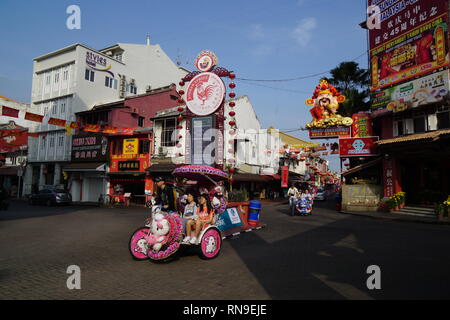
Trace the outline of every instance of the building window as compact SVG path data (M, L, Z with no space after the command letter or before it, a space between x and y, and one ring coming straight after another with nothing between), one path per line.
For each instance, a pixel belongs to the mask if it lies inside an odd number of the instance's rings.
M54 137L51 137L50 140L49 145L52 149L55 145L55 141Z
M85 71L85 80L87 80L93 82L94 82L94 71L87 69Z
M137 87L133 85L130 85L129 88L129 92L135 94L137 93Z
M175 118L171 118L169 119L165 119L162 121L163 123L161 141L161 146L167 147L171 147L175 146L176 142L173 136L176 126L176 120Z
M45 149L46 145L46 141L45 136L43 136L41 142L41 148L42 150Z
M55 73L55 83L58 83L59 81L59 72L57 73Z
M107 76L105 76L105 86L111 88L112 88L113 84L113 79Z
M116 54L115 57L116 60L121 61L122 61L122 54Z
M138 126L140 127L144 127L144 122L145 118L140 116L138 118Z
M57 112L57 103L55 100L52 105L52 114L56 114Z
M58 139L58 146L61 147L64 145L64 136L60 136Z
M149 152L149 147L150 145L149 140L139 140L139 154L148 154Z
M438 112L436 113L437 123L437 129L443 129L450 128L450 108L446 107L442 107L444 108L440 108Z
M118 83L117 79L114 79L114 89L117 89L118 85Z
M64 102L62 102L61 105L61 114L64 114L65 112L65 107L66 103Z
M68 79L68 70L64 70L63 73L63 81L69 80Z
M46 85L50 85L51 78L50 74L47 74L46 77Z

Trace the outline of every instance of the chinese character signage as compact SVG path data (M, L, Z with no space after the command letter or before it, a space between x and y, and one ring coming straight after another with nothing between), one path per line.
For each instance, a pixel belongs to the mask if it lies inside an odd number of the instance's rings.
M377 137L365 137L361 138L339 138L339 151L340 157L358 157L375 156L377 155L375 142L380 139Z
M138 138L133 138L129 139L124 139L123 142L123 154L126 155L133 155L138 154L138 150L139 142Z
M387 108L389 111L398 112L417 107L419 106L442 101L449 96L449 73L447 69L418 79L377 92L372 94L372 109Z
M352 137L368 137L373 135L371 115L368 113L362 112L360 112L353 115L352 116L353 121L352 128Z
M369 40L371 49L378 47L394 39L411 31L417 27L446 13L448 9L447 0L387 0L368 0L369 6L379 6L381 14L380 16L381 20L380 29L371 29L369 33Z
M108 147L108 141L106 136L91 134L80 134L72 137L72 161L76 162L91 161L107 161Z
M320 129L309 129L309 135L310 139L336 138L342 136L350 136L351 134L351 129L350 125L345 127L339 127Z
M288 186L289 166L282 166L281 179L281 187L283 188L287 188Z
M387 197L391 197L395 194L394 185L394 175L395 171L394 164L392 159L383 159L383 172L384 192L384 196Z
M132 161L119 161L118 164L118 170L121 171L139 171L140 169L140 161L138 160Z
M407 33L393 39L393 40L370 50L371 77L372 81L371 88L372 91L380 89L420 76L428 74L435 70L449 65L447 38L448 15L444 14L432 20L428 21Z

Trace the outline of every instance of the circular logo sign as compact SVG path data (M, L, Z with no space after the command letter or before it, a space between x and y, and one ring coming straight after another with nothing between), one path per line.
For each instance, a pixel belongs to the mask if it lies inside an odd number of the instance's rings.
M187 88L186 99L186 105L190 111L197 115L202 116L209 115L217 110L223 101L225 94L225 86L223 82L216 74L207 72L196 75L190 82Z
M218 64L218 60L216 56L212 51L204 50L198 55L195 62L195 67L202 72L207 72L211 70L214 66Z

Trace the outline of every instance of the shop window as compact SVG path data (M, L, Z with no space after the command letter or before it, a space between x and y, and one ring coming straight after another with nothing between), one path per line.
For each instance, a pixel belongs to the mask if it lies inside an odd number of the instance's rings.
M417 117L413 119L414 133L422 133L426 131L426 121L425 117Z
M450 128L450 110L446 109L448 110L443 109L443 111L440 111L436 113L437 121L437 129L443 129Z
M166 119L162 120L163 123L161 141L161 146L166 147L171 147L175 146L176 142L174 138L174 133L176 126L176 119L174 118L169 118L171 119Z
M111 88L112 88L113 84L113 79L107 76L105 76L105 86Z

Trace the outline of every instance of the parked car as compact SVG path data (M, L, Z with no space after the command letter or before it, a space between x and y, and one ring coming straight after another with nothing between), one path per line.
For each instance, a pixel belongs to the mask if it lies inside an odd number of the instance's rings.
M327 197L326 196L326 195L325 191L321 188L320 187L317 191L317 192L314 197L314 201L315 200L325 201Z
M40 204L44 204L48 206L59 204L64 204L68 205L71 204L72 200L71 194L62 189L43 189L29 196L29 204L33 205Z

